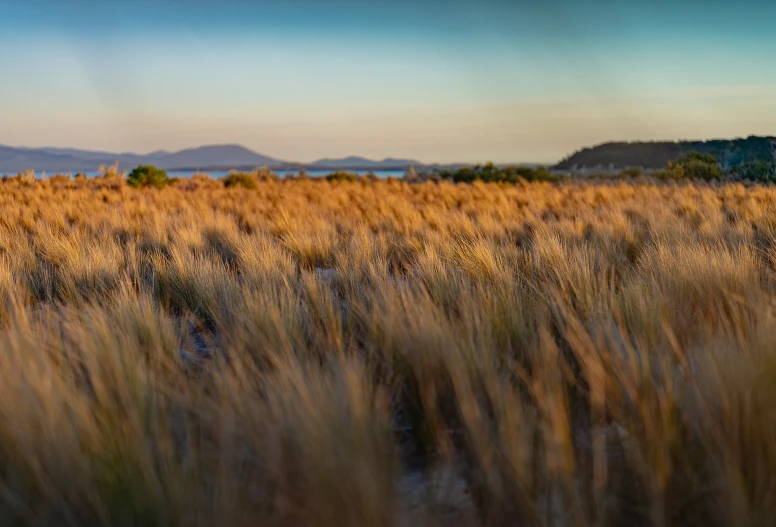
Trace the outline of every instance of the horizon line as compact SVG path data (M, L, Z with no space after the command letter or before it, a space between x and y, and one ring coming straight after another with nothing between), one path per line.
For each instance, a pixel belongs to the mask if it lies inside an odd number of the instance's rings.
M473 165L489 163L491 160L464 161L460 160L454 161L423 161L397 155L388 155L379 159L360 154L349 154L341 156L335 156L329 155L308 161L284 159L259 151L240 143L229 142L225 143L207 143L175 149L158 148L145 152L140 151L122 150L93 149L74 146L59 146L45 145L41 146L19 145L13 145L5 143L0 143L0 147L11 148L9 149L34 151L39 150L72 150L86 153L122 156L128 155L142 157L158 154L172 155L187 151L216 147L236 147L244 149L253 154L268 158L277 164L313 165L328 161L348 160L354 158L359 158L366 161L375 162L397 161L401 165ZM543 165L556 164L562 157L556 160L544 162L524 161L492 162L496 165L508 165L512 164L531 165Z

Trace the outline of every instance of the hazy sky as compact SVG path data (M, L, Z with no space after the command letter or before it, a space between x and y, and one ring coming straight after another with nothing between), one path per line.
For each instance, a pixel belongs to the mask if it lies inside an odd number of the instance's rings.
M324 156L412 157L424 161L552 161L584 145L612 140L704 138L776 133L776 1L608 0L317 0L0 0L0 143L18 146L58 146L125 151L175 149L209 143L239 143L265 154L305 162Z

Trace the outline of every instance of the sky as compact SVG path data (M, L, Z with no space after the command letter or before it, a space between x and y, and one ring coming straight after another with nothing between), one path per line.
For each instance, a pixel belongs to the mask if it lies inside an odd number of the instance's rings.
M401 0L0 0L0 144L34 147L52 146L138 153L235 142L269 156L301 162L348 155L411 158L426 162L552 162L584 146L615 140L697 139L776 134L776 2L756 0Z

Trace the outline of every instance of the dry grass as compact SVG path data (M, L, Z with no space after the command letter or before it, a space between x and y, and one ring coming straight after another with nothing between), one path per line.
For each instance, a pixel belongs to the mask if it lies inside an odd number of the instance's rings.
M7 181L0 190L0 525L290 525L295 526L504 525L768 525L776 515L776 189L760 187L623 183L518 185L379 182L257 181L254 189L228 188L201 176L162 190L131 191L116 177L97 180Z

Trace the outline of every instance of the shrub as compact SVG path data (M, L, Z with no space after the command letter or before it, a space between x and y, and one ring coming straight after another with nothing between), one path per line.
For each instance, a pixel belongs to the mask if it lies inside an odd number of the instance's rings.
M249 172L251 173L244 172L232 171L227 177L223 178L223 182L226 188L237 186L250 189L255 189L258 182L274 181L279 179L278 174L266 167L262 167Z
M128 177L128 184L135 188L142 188L151 186L157 188L162 188L171 182L170 181L165 171L153 166L145 165L141 165L132 170Z
M224 187L228 188L233 187L241 187L249 189L255 189L256 187L257 178L253 174L241 172L234 172L223 178Z
M620 177L627 178L634 178L638 177L642 174L642 170L639 168L631 168L624 170L620 173Z
M437 173L443 179L450 179L456 182L470 183L474 181L499 182L515 183L520 180L531 181L557 181L559 178L548 171L545 167L541 166L534 168L522 166L515 166L497 167L492 163L488 163L484 165L476 165L472 167L463 167L456 170L442 170Z
M686 175L686 173L683 166L681 165L670 162L668 162L665 169L655 174L659 179L668 180L676 180L683 179Z
M718 161L713 155L699 152L689 152L683 156L676 162L668 162L664 170L656 174L658 178L663 179L677 180L686 178L695 180L698 179L708 181L717 180L721 178L722 174Z
M763 161L765 160L759 160L736 167L732 171L732 175L742 179L760 182L768 182L776 180L776 168L773 162Z
M706 164L716 165L718 162L717 158L711 154L703 153L695 151L691 151L686 154L680 159L679 164L688 164L692 162L697 162L701 163Z
M717 160L713 155L696 152L689 152L678 161L678 165L682 167L685 177L693 179L701 179L707 181L721 179L721 170Z
M336 171L336 172L329 174L325 178L326 180L331 182L338 181L353 182L357 180L358 176L353 173L345 171Z

